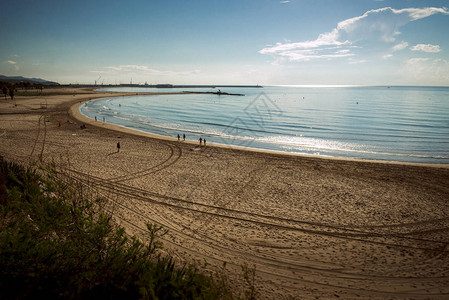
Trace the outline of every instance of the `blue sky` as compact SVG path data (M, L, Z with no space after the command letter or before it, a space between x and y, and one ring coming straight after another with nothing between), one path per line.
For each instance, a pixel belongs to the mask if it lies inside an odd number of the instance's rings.
M66 83L129 83L132 78L133 83L215 84L308 85L449 85L449 1L415 0L301 0L279 1L272 0L146 1L81 1L58 0L36 1L15 0L2 2L2 16L0 20L0 74L9 76L18 75L41 78Z

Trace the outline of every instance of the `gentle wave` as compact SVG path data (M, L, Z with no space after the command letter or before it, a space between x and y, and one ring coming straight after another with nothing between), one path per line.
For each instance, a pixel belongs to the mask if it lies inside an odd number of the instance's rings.
M346 143L335 141L299 137L294 140L285 139L285 137L272 136L260 138L252 136L245 136L225 134L220 131L194 129L182 128L178 125L174 124L152 124L151 122L147 122L134 120L135 123L151 126L159 129L164 132L170 132L174 130L181 131L188 133L202 134L208 136L213 136L221 138L224 140L237 140L250 142L254 142L254 141L278 145L282 147L296 146L306 148L314 151L327 150L343 152L348 152L368 154L387 156L397 156L438 159L449 159L449 156L435 156L420 154L394 153L386 152L379 152L360 149L362 145L351 143ZM237 129L245 129L238 127L214 123L204 123L204 124ZM132 121L132 118L118 117L116 116L117 119L128 121ZM257 132L257 130L253 130L252 131ZM269 133L271 132L261 131L264 132ZM140 127L141 129L146 127Z
M210 142L298 153L372 159L449 164L449 118L447 112L449 108L449 88L417 88L355 87L303 87L289 87L264 88L264 95L254 89L232 89L233 93L248 94L244 97L229 97L210 95L164 95L147 97L141 96L102 99L93 101L80 107L80 111L93 119L95 115L100 114L107 117L106 121L131 128L174 137L178 134L187 134L188 139L196 140L200 137L207 138ZM428 105L428 99L432 99L432 105Z

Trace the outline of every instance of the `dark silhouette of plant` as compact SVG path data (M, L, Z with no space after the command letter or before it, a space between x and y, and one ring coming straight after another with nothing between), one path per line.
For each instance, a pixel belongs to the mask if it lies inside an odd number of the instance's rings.
M7 100L8 90L9 89L5 86L3 86L2 89L3 95L4 93L5 100Z
M43 86L42 84L37 84L35 85L35 89L36 89L40 90L40 94L42 94Z
M32 84L29 82L27 81L22 83L22 87L26 90L28 90L31 86Z
M62 180L55 168L27 169L15 164L4 161L0 163L0 196L5 198L0 201L0 299L193 299L234 299L229 287L220 285L220 281L199 272L195 266L186 264L180 266L169 256L161 254L159 250L162 246L158 239L167 232L161 226L147 224L149 244L144 244L135 237L129 237L123 229L112 223L112 216L101 210L101 199L92 199L81 186L76 186L73 182Z
M14 88L10 88L9 91L9 95L12 101L14 99L15 93L15 89Z

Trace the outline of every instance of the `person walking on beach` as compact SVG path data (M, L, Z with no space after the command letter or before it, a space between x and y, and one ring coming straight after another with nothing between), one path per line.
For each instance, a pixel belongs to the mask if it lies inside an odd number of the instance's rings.
M95 116L95 121L97 121L97 116Z
M183 141L184 139L184 142L186 137L184 133L183 135Z
M117 145L117 152L121 151L120 150L120 142L118 142Z
M199 138L200 146L202 145L202 138L201 137Z
M180 135L178 133L177 138L179 142L180 140Z
M204 146L206 146L206 139L204 137Z

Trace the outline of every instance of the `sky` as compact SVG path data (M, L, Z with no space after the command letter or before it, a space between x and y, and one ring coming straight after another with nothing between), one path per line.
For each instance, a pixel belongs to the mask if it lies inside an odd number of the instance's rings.
M410 85L449 86L449 0L226 0L166 0L88 1L48 0L1 0L0 37L0 75L36 77L65 84L118 84L122 83L149 84L171 83L176 84L212 84L307 85Z

